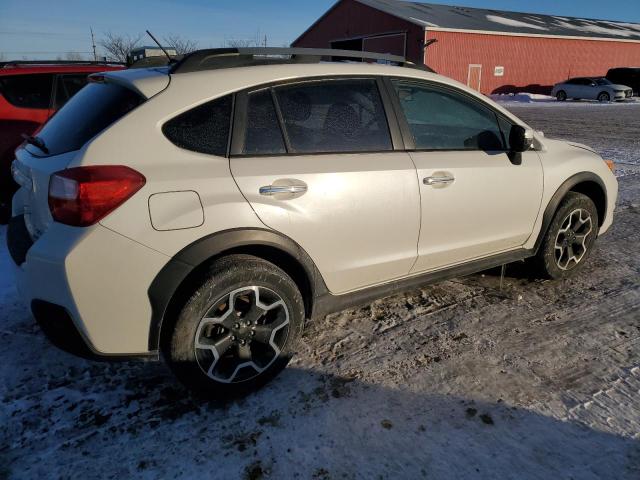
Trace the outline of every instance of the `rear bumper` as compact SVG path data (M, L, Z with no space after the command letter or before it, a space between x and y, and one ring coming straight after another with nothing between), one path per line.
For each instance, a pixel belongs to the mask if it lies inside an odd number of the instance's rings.
M24 253L24 261L20 264L19 250L13 245L14 271L18 289L25 302L32 307L33 314L53 343L74 354L89 358L136 357L157 357L157 352L149 351L149 335L152 312L147 290L157 273L167 261L167 257L99 225L86 228L77 228L54 224ZM19 226L13 226L6 239L19 237Z

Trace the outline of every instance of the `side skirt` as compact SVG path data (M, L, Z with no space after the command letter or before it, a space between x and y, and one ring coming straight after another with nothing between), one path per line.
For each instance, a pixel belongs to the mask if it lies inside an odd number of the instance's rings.
M393 295L422 286L439 282L449 279L468 275L506 264L526 259L534 255L536 250L520 249L500 254L448 268L425 273L345 294L337 295L326 293L317 297L314 302L314 319L323 317L329 314L369 303L375 300Z

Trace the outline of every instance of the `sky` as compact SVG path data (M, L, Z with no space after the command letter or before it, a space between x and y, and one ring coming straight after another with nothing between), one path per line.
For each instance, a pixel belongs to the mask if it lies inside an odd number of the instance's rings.
M291 42L334 4L334 0L277 0L273 1L247 0L109 0L105 1L79 0L0 0L0 59L36 59L63 58L69 52L78 52L88 57L91 51L90 26L94 31L97 43L106 32L134 35L143 34L147 28L158 37L175 34L197 42L200 48L221 47L228 39L254 39L258 34L262 40L266 35L268 46L282 46ZM555 0L452 0L444 1L430 0L430 2L484 8L624 21L640 23L640 0L614 0L615 9L611 8L612 3L600 0L561 1ZM142 43L147 45L152 41L146 36Z

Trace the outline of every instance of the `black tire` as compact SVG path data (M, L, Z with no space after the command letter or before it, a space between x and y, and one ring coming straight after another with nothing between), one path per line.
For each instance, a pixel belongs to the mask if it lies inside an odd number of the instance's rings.
M245 395L262 387L284 369L292 357L303 329L305 314L302 297L295 283L283 270L267 261L248 255L230 255L214 262L200 284L185 303L163 345L163 353L171 369L182 383L195 392L220 399L226 399ZM224 323L209 324L201 327L205 316L225 318ZM257 307L258 303L266 305L265 301L278 306L266 311ZM222 345L219 355L217 346L210 350L203 347L204 342L207 346ZM249 362L255 366L240 366ZM242 353L241 349L248 349L248 353ZM257 366L265 368L259 372ZM280 350L279 355L273 345ZM270 315L275 319L269 320Z
M599 221L597 209L593 201L585 195L577 192L569 192L561 202L547 231L534 261L540 272L545 277L555 279L565 278L575 273L585 263L593 248L599 227ZM569 234L568 230L564 232L568 224L573 234ZM590 228L588 232L586 220L588 215ZM570 220L569 215L574 215Z
M566 101L567 99L567 95L565 91L561 90L556 93L556 97L557 101Z
M605 92L601 92L598 96L597 98L599 102L608 102L610 101L610 97L609 93Z

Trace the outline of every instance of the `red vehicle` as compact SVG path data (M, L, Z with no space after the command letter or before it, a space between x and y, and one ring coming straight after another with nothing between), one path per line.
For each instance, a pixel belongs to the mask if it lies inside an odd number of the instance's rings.
M38 129L79 90L85 85L89 74L104 71L121 69L125 66L114 64L91 62L41 62L8 62L0 63L0 224L5 224L10 216L11 200L17 188L11 176L11 164L14 158L14 151L24 140L22 135L31 135Z

